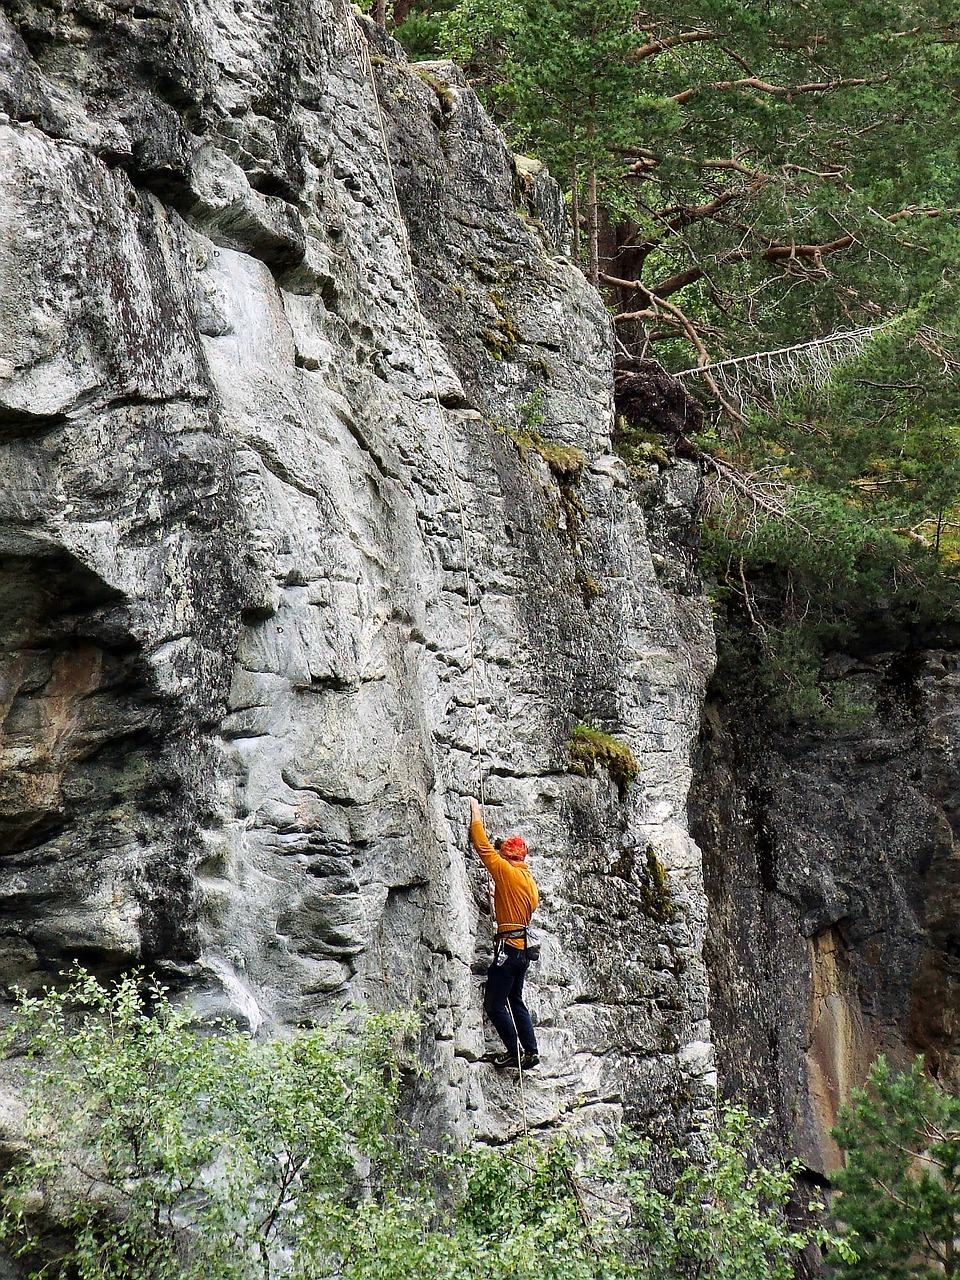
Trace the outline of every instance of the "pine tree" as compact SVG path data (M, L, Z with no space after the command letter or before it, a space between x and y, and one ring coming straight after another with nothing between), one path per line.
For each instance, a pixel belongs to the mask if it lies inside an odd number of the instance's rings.
M594 284L599 281L599 234L601 205L613 203L623 164L621 158L640 136L648 135L657 116L677 114L668 104L648 98L643 89L642 52L647 38L636 24L636 0L502 0L494 5L482 0L463 0L452 12L444 30L453 53L468 63L497 114L508 123L515 144L541 155L560 179L567 182L573 196L575 241L580 235L579 205L583 202L588 276Z
M700 360L820 336L843 324L869 322L918 298L955 254L960 196L960 134L953 122L953 102L960 80L956 42L960 24L938 0L877 0L855 5L838 0L803 6L784 0L736 5L720 0L638 6L628 0L458 0L444 27L447 49L460 59L519 147L533 149L571 189L576 230L579 200L585 202L588 272L616 291L621 334L644 348L653 344L666 363L688 364L691 344Z
M907 1073L899 1074L881 1057L872 1069L865 1089L855 1090L849 1105L843 1109L834 1136L846 1154L846 1167L834 1176L839 1193L832 1209L858 1256L855 1260L836 1260L837 1271L851 1280L931 1280L956 1276L960 1262L957 1247L960 1236L960 1099L943 1092L926 1074L920 1057Z

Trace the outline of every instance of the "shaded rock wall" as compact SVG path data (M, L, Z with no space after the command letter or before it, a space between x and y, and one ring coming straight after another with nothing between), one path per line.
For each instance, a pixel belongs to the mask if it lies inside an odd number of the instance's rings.
M545 1123L580 1105L583 1121L610 1122L626 1109L673 1131L710 1102L713 1078L702 941L706 920L699 854L686 829L690 753L712 657L712 632L691 561L698 474L685 464L638 478L611 452L612 340L604 306L546 233L560 223L557 194L543 175L521 172L453 67L408 68L398 49L335 3L87 0L8 0L0 18L0 663L0 982L37 985L76 955L105 973L146 961L205 1008L269 1032L356 1002L420 1008L426 1078L418 1105L427 1136L449 1128L500 1137L519 1127L515 1090L484 1065L479 975L490 940L479 871L465 855L464 797L477 789L475 739L481 737L489 826L527 836L543 893L544 957L531 988L545 1062L527 1097L531 1123ZM624 736L642 764L626 803L607 779L567 775L567 735L579 719ZM511 435L535 418L543 436L584 452L581 478L561 474ZM468 609L462 528L466 525L472 610Z
M955 1088L960 1075L957 1005L958 960L956 915L960 786L957 697L960 663L952 650L842 660L836 673L856 699L877 712L850 732L819 735L766 731L732 707L708 708L691 799L694 829L704 846L705 875L711 904L705 952L711 976L711 1006L722 1089L775 1116L781 1143L821 1176L834 1169L840 1156L829 1134L838 1106L881 1051L902 1065L923 1051L932 1071Z

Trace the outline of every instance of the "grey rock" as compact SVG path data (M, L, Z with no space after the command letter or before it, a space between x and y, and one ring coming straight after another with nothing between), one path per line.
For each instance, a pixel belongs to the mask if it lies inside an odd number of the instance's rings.
M639 486L612 453L612 336L603 302L562 255L562 207L547 174L525 176L455 67L410 68L396 45L339 6L157 2L148 18L118 0L15 1L0 41L0 217L0 449L0 617L4 727L0 755L0 984L36 986L75 956L107 975L134 961L154 965L201 1009L268 1035L354 1003L420 1009L425 1076L414 1104L427 1140L446 1132L501 1138L521 1128L516 1091L482 1062L481 971L490 948L481 872L465 846L466 797L478 790L478 736L490 830L527 836L542 894L543 959L529 988L544 1060L526 1095L532 1124L570 1116L605 1129L627 1111L652 1130L679 1133L712 1105L700 855L685 821L691 750L713 653L711 625L693 566L699 473L684 463ZM568 775L568 732L581 719L622 736L641 762L640 778L623 801L607 778ZM542 437L581 451L586 466L576 482L514 438L537 414Z
M829 1175L840 1157L830 1134L838 1109L881 1051L902 1068L920 1051L935 1075L954 1088L960 1075L960 1045L953 1011L957 1008L956 943L957 816L960 787L956 703L960 674L956 652L932 650L913 654L890 653L838 662L838 680L874 712L858 727L842 733L766 732L736 709L711 707L700 746L692 803L694 826L703 848L710 907L706 954L711 973L712 1015L722 1088L775 1117L777 1141L819 1175Z

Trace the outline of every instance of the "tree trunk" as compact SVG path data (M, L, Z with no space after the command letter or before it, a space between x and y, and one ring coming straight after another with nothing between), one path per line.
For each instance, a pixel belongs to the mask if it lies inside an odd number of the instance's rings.
M596 169L591 165L588 175L587 227L589 264L588 269L588 276L591 283L597 288L599 281L599 226Z
M576 163L572 166L571 189L571 213L572 235L572 255L575 261L579 260L581 244L580 239L580 206L578 186L579 175Z
M386 0L375 0L373 15L375 21L380 27L385 27L386 23Z
M598 247L599 229L596 168L593 156L593 144L595 137L595 126L591 121L587 126L586 131L590 154L588 174L586 219L588 244L588 279L597 288L599 281L599 252Z

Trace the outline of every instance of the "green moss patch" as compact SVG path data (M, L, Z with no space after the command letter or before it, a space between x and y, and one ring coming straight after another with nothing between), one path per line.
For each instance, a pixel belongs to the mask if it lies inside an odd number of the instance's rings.
M520 342L520 335L516 321L503 296L498 290L491 290L489 296L498 318L492 325L481 332L481 339L484 345L498 360L511 360L515 354Z
M616 785L622 799L639 774L639 765L629 746L614 736L578 723L571 732L569 746L570 762L568 772L584 777L593 776L597 763L603 765Z
M540 456L561 485L576 485L581 478L586 464L585 454L578 448L545 439L537 431L524 429L508 431L525 462L531 451Z
M585 574L578 578L578 584L585 607L589 608L600 595L600 588L594 577L588 574Z
M497 360L511 360L519 343L519 335L511 320L503 316L492 327L481 330L481 340L486 348Z
M665 869L651 846L647 846L645 873L641 887L641 900L645 914L650 918L661 923L668 923L676 917L676 909L669 888Z
M630 423L622 415L617 417L612 438L613 450L631 466L640 467L654 464L662 468L672 467L676 461L669 452L663 436L652 430Z

